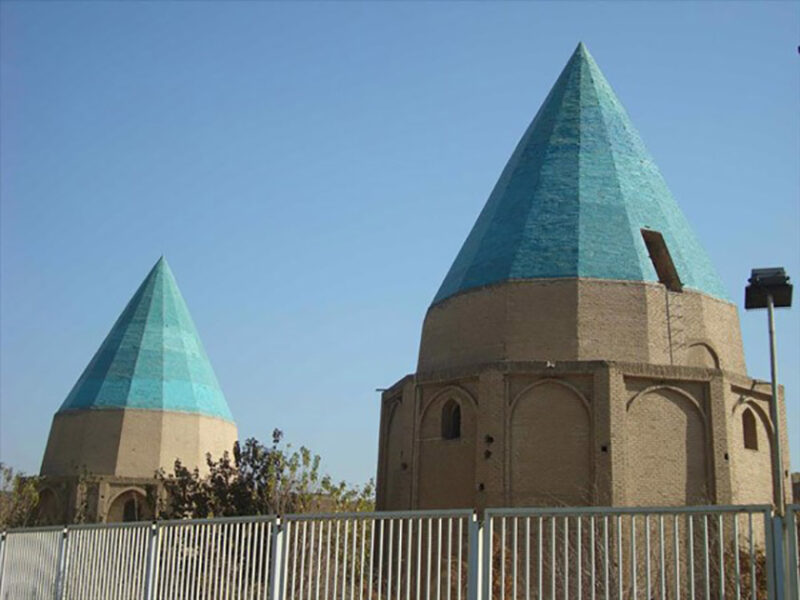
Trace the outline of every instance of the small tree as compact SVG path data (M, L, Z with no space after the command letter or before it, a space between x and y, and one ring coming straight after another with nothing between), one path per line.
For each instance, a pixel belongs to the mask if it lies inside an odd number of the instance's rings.
M334 483L329 476L320 477L320 458L304 446L293 452L290 444L282 445L283 433L276 428L273 433L271 446L267 446L252 437L241 445L237 442L234 446L232 456L227 453L217 460L207 454L208 474L201 475L198 469L190 470L177 460L172 473L158 471L157 476L164 489L164 495L160 502L159 515L163 518L209 517L296 513L312 511L370 510L374 505L374 487L370 481L365 487L351 486L344 482Z
M35 525L39 495L38 490L39 484L39 478L15 472L13 468L0 462L0 530L16 527Z

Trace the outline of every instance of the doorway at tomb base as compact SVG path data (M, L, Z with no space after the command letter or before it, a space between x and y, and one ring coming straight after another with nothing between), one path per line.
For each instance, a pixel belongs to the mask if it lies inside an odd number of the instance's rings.
M138 489L129 489L118 494L112 501L109 507L106 517L106 522L134 522L138 521L149 520L153 518L153 511L145 493Z

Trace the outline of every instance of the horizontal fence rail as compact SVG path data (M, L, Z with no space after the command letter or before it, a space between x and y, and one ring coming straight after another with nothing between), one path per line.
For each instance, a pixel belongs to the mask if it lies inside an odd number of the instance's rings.
M480 524L472 510L316 514L88 525L11 530L0 537L0 599L139 600L237 599L294 600L529 600L573 598L578 600L671 599L798 600L800 505L789 505L784 519L765 506L717 506L670 508L573 508L487 509ZM785 532L785 545L772 543Z

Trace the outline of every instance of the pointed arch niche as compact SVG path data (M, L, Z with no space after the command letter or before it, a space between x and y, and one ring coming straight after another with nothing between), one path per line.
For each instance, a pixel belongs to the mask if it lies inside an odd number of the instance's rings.
M758 451L759 447L757 426L755 417L752 410L750 408L746 408L742 413L742 424L743 442L744 448Z
M151 519L153 516L153 512L146 495L144 491L138 488L129 488L116 496L110 504L106 518L106 522L133 522Z
M418 459L417 504L420 509L437 508L456 508L472 506L475 486L476 402L466 390L458 386L451 386L435 394L426 405L420 419L418 430Z
M441 422L441 435L442 439L449 440L459 439L461 436L461 412L460 403L456 400L449 397L442 407Z
M56 493L53 489L46 487L40 491L37 509L37 519L40 525L54 525L63 523L63 514L62 506Z
M517 506L556 505L578 505L591 503L593 485L591 407L581 392L562 380L545 379L528 386L512 401L508 429L511 503Z
M384 465L385 483L385 504L384 509L396 509L407 506L409 499L407 480L408 457L404 456L403 452L405 433L402 422L402 401L400 396L389 404L386 428Z
M632 505L652 506L657 505L667 506L712 503L711 491L708 481L708 467L706 417L698 401L684 390L671 386L658 385L646 388L637 394L626 404L626 501Z
M686 365L691 366L713 369L720 369L720 362L718 354L711 344L704 342L696 342L689 345L686 357Z
M774 495L771 468L772 426L765 408L759 405L759 401L744 397L740 397L739 401L735 404L732 415L733 434L731 446L736 484L737 503L765 504L772 503Z

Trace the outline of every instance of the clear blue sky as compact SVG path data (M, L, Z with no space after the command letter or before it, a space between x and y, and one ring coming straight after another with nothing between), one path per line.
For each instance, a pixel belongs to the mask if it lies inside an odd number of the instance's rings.
M424 313L511 152L579 40L584 41L624 103L682 207L707 248L740 311L750 375L769 378L765 313L740 309L750 267L784 265L800 283L800 68L798 3L294 3L28 3L2 2L1 55L1 392L0 459L29 472L38 470L51 418L143 277L163 252L172 265L243 436L267 439L275 426L323 456L326 470L336 477L360 482L374 475L377 460L378 394L374 392L413 371ZM800 294L795 309L778 313L781 378L787 389L794 469L800 468Z

